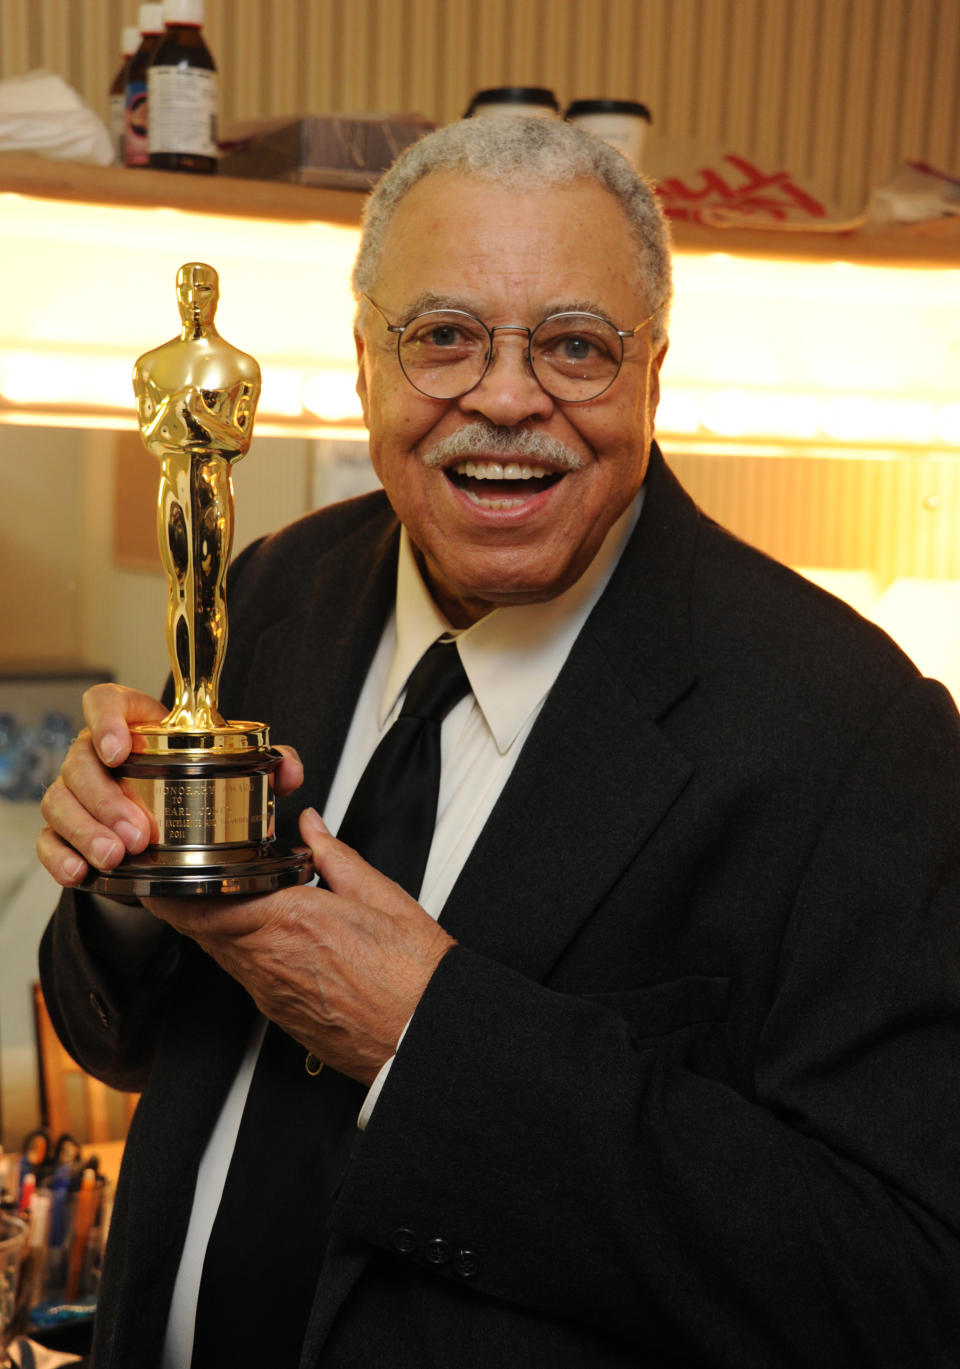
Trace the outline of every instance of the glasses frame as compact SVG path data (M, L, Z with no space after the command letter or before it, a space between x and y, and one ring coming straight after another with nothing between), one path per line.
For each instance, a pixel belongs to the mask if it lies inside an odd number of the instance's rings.
M546 316L532 329L524 325L504 325L488 326L478 317L468 311L456 308L433 308L419 312L402 324L392 324L380 306L364 291L362 297L376 310L388 331L397 336L397 358L402 374L414 390L428 398L446 402L461 398L475 389L483 382L494 356L494 336L497 332L506 331L525 333L527 337L526 359L530 373L544 392L561 404L581 404L590 403L606 394L621 373L624 356L624 340L633 337L662 310L662 303L637 325L627 330L619 329L608 319L601 315L581 310L568 310ZM612 329L619 339L620 352L616 370L605 386L589 398L571 399L556 395L543 384L534 367L532 356L532 343L537 332L548 323L568 317L594 319ZM481 374L474 383L456 394L447 396L432 395L415 383L404 367L401 351L402 336L416 321L434 314L458 315L479 325L488 335L488 349Z

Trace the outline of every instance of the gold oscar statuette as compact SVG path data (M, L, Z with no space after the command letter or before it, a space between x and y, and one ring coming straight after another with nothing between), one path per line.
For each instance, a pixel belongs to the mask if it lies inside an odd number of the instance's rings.
M249 450L261 381L258 362L220 338L214 323L219 291L217 271L204 263L188 263L178 271L176 289L182 325L180 335L137 359L133 375L140 432L146 448L159 461L158 542L169 593L166 620L166 638L174 686L174 706L161 723L132 726L133 750L117 771L125 792L145 809L151 821L151 843L142 854L128 856L111 873L92 872L84 888L115 897L258 893L308 881L314 874L308 849L283 847L274 841L274 777L282 756L269 746L268 726L256 721L226 721L218 710L218 690L227 640L225 581L234 531L231 465Z

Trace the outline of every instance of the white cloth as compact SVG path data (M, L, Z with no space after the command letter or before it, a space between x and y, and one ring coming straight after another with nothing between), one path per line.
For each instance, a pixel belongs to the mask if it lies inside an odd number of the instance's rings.
M25 75L0 81L0 152L21 152L52 159L81 162L104 166L113 164L116 155L112 140L105 126L74 90L57 75L37 68Z
M401 536L395 611L386 625L358 701L323 815L329 829L337 831L356 784L377 744L401 708L407 680L424 651L441 634L455 635L472 691L449 712L441 729L441 772L437 822L419 899L426 912L437 918L520 753L522 746L586 619L607 584L639 516L643 500L643 490L610 530L597 556L580 579L563 594L549 602L498 609L460 633L454 632L435 604L420 575L405 530ZM266 1021L260 1018L199 1168L193 1208L171 1304L160 1369L190 1369L197 1298L205 1251L220 1200ZM366 1125L393 1060L382 1068L368 1093L357 1125Z

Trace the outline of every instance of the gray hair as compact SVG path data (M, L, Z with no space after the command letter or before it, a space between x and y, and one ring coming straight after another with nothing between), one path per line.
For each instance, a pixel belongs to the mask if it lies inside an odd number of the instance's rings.
M352 287L358 302L375 287L386 237L397 205L414 185L432 172L460 172L515 189L546 188L585 178L594 179L614 195L625 213L636 248L638 284L650 310L659 309L651 327L651 340L655 348L665 339L672 288L669 227L651 184L618 152L596 136L559 119L512 117L498 118L475 117L451 124L425 136L404 151L380 180L365 204L361 243L352 273Z

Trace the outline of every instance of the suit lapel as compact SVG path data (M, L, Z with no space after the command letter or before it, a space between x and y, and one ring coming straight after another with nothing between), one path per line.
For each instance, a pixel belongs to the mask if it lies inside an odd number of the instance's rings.
M677 754L617 679L604 678L604 659L592 642L577 651L577 660L565 674L563 691L545 707L503 794L482 833L441 917L444 928L472 949L506 963L535 980L544 981L560 954L641 848L688 780L692 766ZM588 743L583 742L586 717L590 723Z
M542 981L571 938L642 847L690 778L692 765L663 734L658 721L695 682L687 606L698 515L655 451L649 472L646 502L638 527L606 591L580 635L540 715L513 773L444 908L442 924L463 943ZM491 915L497 907L523 909L523 917Z

